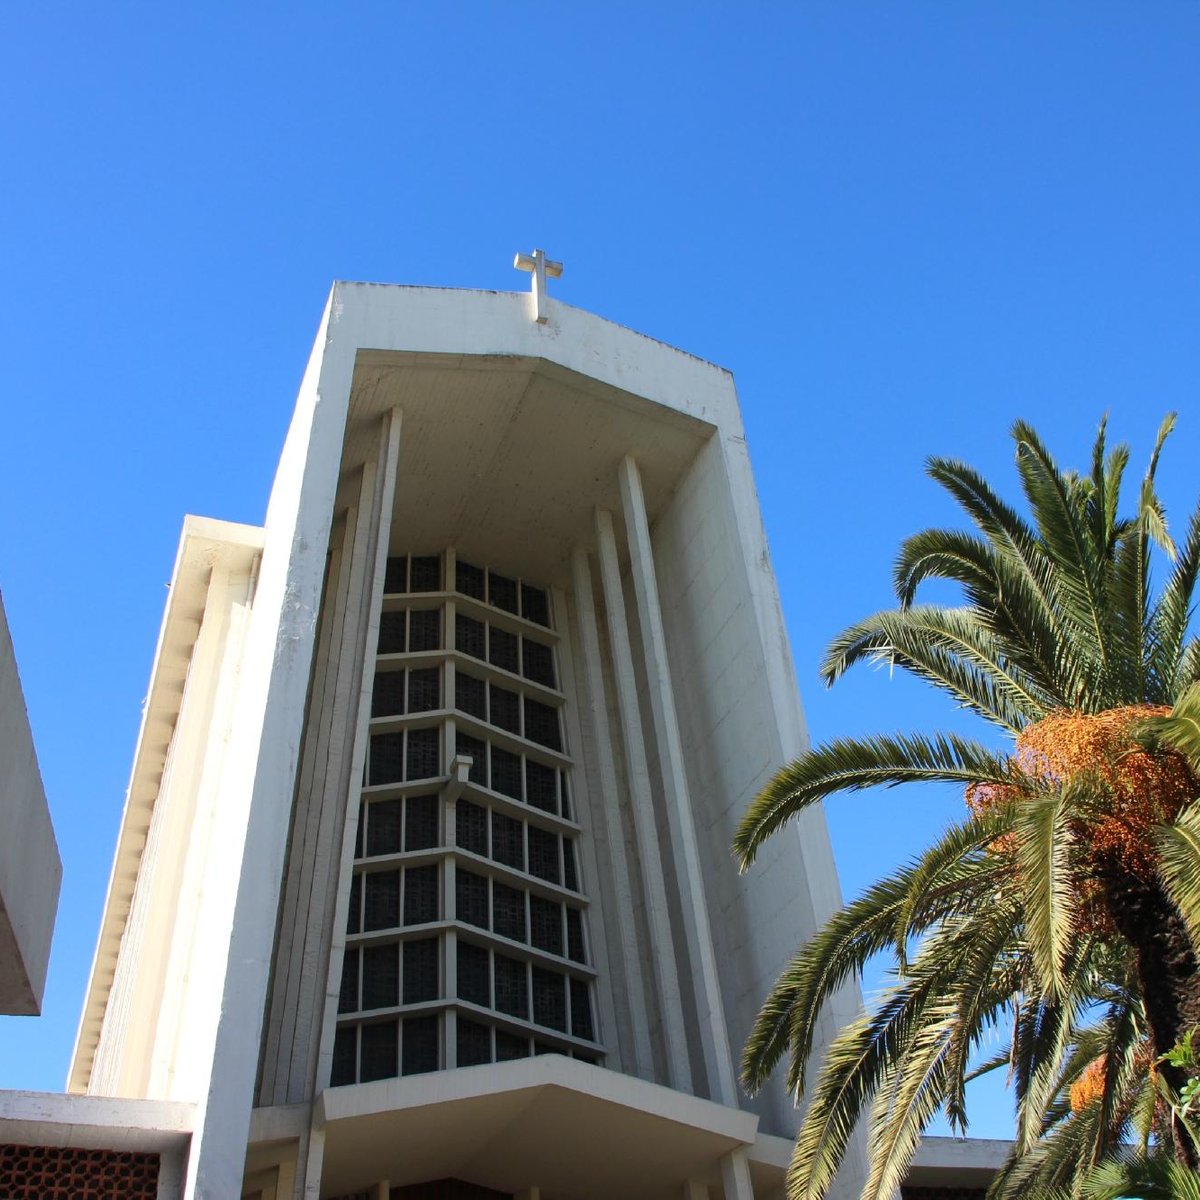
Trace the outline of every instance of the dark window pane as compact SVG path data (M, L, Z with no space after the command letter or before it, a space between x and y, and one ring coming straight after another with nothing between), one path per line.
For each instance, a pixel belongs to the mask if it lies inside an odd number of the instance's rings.
M356 1083L357 1047L357 1028L353 1026L339 1028L336 1032L330 1083L331 1086L341 1086Z
M355 873L352 879L348 907L346 933L353 934L360 932L362 916L361 912L362 874Z
M593 1054L586 1053L579 1051L573 1051L571 1056L577 1060L595 1066L598 1062L598 1057Z
M406 612L400 611L384 611L380 618L380 632L378 646L378 653L382 654L403 653L407 650L406 635Z
M439 998L439 939L435 937L405 942L403 952L403 1000L405 1004L414 1004Z
M524 870L523 823L493 810L492 815L492 858L496 861L519 870Z
M398 800L373 801L365 807L367 826L366 851L368 856L385 855L399 852L401 845L401 818L402 802Z
M496 1033L496 1061L509 1061L530 1056L530 1043L528 1038L498 1029Z
M575 1036L589 1040L594 1040L589 988L584 982L572 979L570 983L571 1015L571 1032Z
M521 942L526 942L525 893L497 881L493 881L493 931L499 935Z
M524 702L525 710L525 737L533 741L557 751L561 751L562 747L558 710L526 697Z
M366 819L366 801L360 801L359 812L359 817L356 829L355 839L354 854L355 859L359 859L363 857Z
M486 878L461 868L456 871L455 881L456 899L456 916L459 921L484 929L488 929L488 887Z
M517 636L491 625L489 632L489 660L493 665L514 673L518 673L518 641Z
M550 687L555 687L555 679L552 649L548 646L525 638L522 643L523 663L523 675L534 682Z
M410 591L415 592L427 592L441 590L441 561L439 556L428 556L418 557L414 556L411 561L410 582Z
M400 872L394 871L372 872L365 874L365 909L364 930L372 930L396 927L399 923L399 894Z
M456 806L456 841L458 846L471 852L483 856L487 855L487 810L471 802L460 799Z
M530 917L531 943L538 949L561 956L563 951L562 917L560 904L532 894L529 898L530 904Z
M569 776L562 774L560 778L561 780L561 802L560 815L567 820L573 819L572 814L570 800Z
M491 605L509 612L516 614L518 610L517 587L516 581L489 571L488 573L489 601Z
M524 1019L528 1019L528 993L525 964L496 953L494 959L495 993L495 1007L497 1011Z
M533 1019L536 1024L565 1032L567 1028L566 1011L565 980L560 974L534 966L533 971Z
M493 684L490 688L490 723L507 731L520 734L519 696L513 692Z
M401 671L382 671L376 673L372 693L372 704L371 713L372 717L380 717L398 715L404 713L404 699L405 673Z
M391 1021L386 1023L361 1026L361 1066L359 1078L363 1081L397 1077L397 1021Z
M431 848L438 845L438 801L436 796L409 797L406 803L406 816L404 848L408 851L414 851Z
M415 610L410 613L409 644L410 652L433 651L441 648L441 613L438 608L428 610Z
M363 995L362 1008L366 1010L393 1006L398 1003L399 980L399 948L396 942L384 945L363 947Z
M457 1064L461 1067L483 1064L491 1062L491 1051L490 1046L491 1032L488 1027L459 1016L457 1023Z
M369 784L373 786L401 781L402 775L403 733L386 733L372 737L369 770Z
M430 778L439 774L439 750L440 728L409 730L406 760L406 780L412 780Z
M582 923L582 917L579 910L569 907L566 912L567 922L567 939L568 957L577 962L583 963L586 961Z
M404 873L404 922L405 926L425 923L437 920L439 908L438 898L439 884L439 867L435 864L427 866L408 868Z
M472 758L472 763L469 773L469 780L477 785L486 786L487 780L487 767L486 746L483 741L458 730L456 734L456 754Z
M553 883L558 884L560 880L558 845L559 840L557 835L531 825L529 829L529 873Z
M547 812L554 813L558 812L557 789L557 770L527 758L525 766L526 800L530 805Z
M563 842L564 886L577 893L580 889L578 883L574 840L567 838Z
M455 708L480 720L486 720L486 684L481 680L460 671L455 674Z
M440 708L441 704L440 671L437 667L410 671L408 675L408 713L415 713L429 711Z
M456 615L455 647L459 652L481 660L485 660L485 627L483 623L460 613Z
M463 594L479 600L484 600L484 571L480 568L459 560L456 564L456 590Z
M459 941L457 948L457 966L458 998L487 1008L491 1008L490 981L490 957L488 951L469 942Z
M359 1009L358 990L359 951L355 948L347 948L344 954L338 1009L338 1013L355 1012Z
M549 626L549 608L547 592L542 589L522 584L521 592L522 614L526 619L544 626Z
M407 590L407 556L396 556L387 558L384 589L386 594L401 594Z
M491 789L518 800L522 799L521 768L520 756L509 752L493 744L491 748Z
M439 1069L439 1018L435 1015L407 1019L403 1023L403 1075L409 1075L429 1072Z

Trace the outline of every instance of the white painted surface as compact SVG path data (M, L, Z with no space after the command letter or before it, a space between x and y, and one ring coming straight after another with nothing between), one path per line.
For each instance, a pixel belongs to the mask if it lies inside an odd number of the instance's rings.
M7 620L0 599L0 1013L29 1016L40 1012L62 873L62 869L37 760Z

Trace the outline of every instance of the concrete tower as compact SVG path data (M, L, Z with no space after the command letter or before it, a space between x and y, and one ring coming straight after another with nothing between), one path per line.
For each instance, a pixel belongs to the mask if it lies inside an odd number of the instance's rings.
M713 365L544 296L548 262L532 255L533 295L347 284L333 288L301 388L263 529L188 518L173 579L71 1077L72 1091L174 1104L190 1129L183 1192L199 1197L539 1196L549 1199L776 1196L781 1188L795 1117L781 1088L750 1102L737 1088L737 1058L759 1003L788 955L840 902L830 848L819 812L773 840L750 875L739 877L728 849L736 822L761 783L804 744L803 722L731 376ZM852 994L827 1030L854 1012Z

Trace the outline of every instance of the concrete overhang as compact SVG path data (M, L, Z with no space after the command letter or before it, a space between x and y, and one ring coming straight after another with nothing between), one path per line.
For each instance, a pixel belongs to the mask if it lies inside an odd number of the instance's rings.
M792 1144L784 1139L757 1135L757 1116L557 1055L326 1090L320 1097L318 1119L324 1122L325 1143L322 1195L353 1193L385 1178L394 1186L452 1177L509 1193L537 1185L544 1200L676 1200L689 1178L719 1188L722 1158L738 1148L747 1152L755 1194L766 1197L782 1186Z
M143 707L142 720L97 944L67 1084L70 1092L83 1092L87 1088L151 820L182 701L187 674L204 611L210 577L217 563L250 565L262 552L264 533L261 528L188 515L185 520L150 678L150 690Z
M1006 1140L994 1139L940 1137L930 1136L922 1139L913 1162L905 1179L905 1183L912 1186L958 1188L986 1188L1011 1154L1012 1143Z
M61 881L62 868L38 764L11 637L3 607L0 602L0 1014L34 1015L40 1012Z
M147 1152L166 1154L185 1152L190 1140L194 1119L194 1106L185 1103L19 1091L0 1091L0 1142L8 1144Z

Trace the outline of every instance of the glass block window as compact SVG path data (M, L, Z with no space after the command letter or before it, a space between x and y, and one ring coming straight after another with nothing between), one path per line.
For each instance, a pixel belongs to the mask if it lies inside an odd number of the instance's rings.
M397 1077L398 1022L393 1020L385 1023L364 1024L360 1027L361 1039L361 1052L359 1078L363 1081Z
M522 780L521 757L492 744L491 751L491 789L518 800L522 799Z
M406 780L413 780L434 777L440 773L439 759L440 728L429 728L407 731L406 763Z
M401 849L401 827L403 808L403 800L379 800L364 806L363 815L366 821L366 856L378 856L396 853Z
M458 559L456 566L456 590L462 594L481 601L485 600L484 573L482 569Z
M527 638L522 638L522 675L534 682L552 688L556 687L553 654L551 647Z
M460 670L455 674L455 706L458 710L483 721L487 721L487 699L485 682Z
M459 1066L470 1066L491 1062L491 1028L459 1016L457 1023L457 1060Z
M529 840L529 873L549 882L557 884L561 882L559 862L559 839L558 835L530 824L528 828Z
M372 717L383 717L403 714L405 710L405 671L384 671L376 673L372 691Z
M534 1014L533 1019L536 1024L565 1032L567 1029L565 977L559 973L534 966L532 970L532 983Z
M370 705L373 726L364 774L363 794L355 843L330 1083L338 1085L556 1052L598 1060L591 970L585 958L584 904L550 892L556 886L578 891L575 844L578 831L559 823L568 811L569 765L565 759L553 635L526 636L525 628L551 629L550 594L511 575L457 560L448 581L442 556L393 555L386 566L387 611L381 611L378 653ZM446 747L471 759L468 790L448 806ZM459 594L454 620L444 629L448 601L439 595L447 587ZM445 1045L448 1012L455 1013L452 1044ZM449 668L455 681L448 693L443 682ZM476 736L485 725L496 735ZM459 718L442 715L452 705Z
M455 616L455 648L461 653L482 660L486 660L486 628L483 623L460 613Z
M404 926L427 923L438 920L440 880L438 865L433 865L407 868L404 872Z
M558 713L557 709L534 700L529 697L524 697L525 738L557 751L561 751L562 745Z
M403 1001L405 1005L434 1000L440 998L439 977L439 960L440 938L434 937L406 941L403 945Z
M439 808L438 797L434 795L409 797L405 801L404 849L409 852L432 848L439 844L438 825Z
M550 622L548 597L545 590L522 583L521 590L521 615L526 619L537 624L548 627Z
M525 871L524 838L524 827L523 823L500 812L493 810L491 814L492 836L492 858L496 861L520 871Z
M488 852L488 810L469 801L460 799L456 807L456 845L481 856L486 856Z
M494 963L495 1007L497 1011L523 1019L528 1019L528 992L527 969L525 963L497 953L493 955Z
M433 651L441 649L441 609L430 609L428 610L413 610L409 612L409 652L413 653Z
M489 688L490 698L489 717L490 723L509 732L519 735L521 731L520 698L517 693L493 684Z
M457 978L459 998L486 1008L491 1007L491 963L489 951L470 942L460 940L457 947Z
M488 912L488 883L487 878L459 867L456 871L455 879L456 901L456 917L458 921L485 929L489 927Z
M499 935L514 941L525 942L527 938L526 931L525 893L494 879L492 886L493 931Z
M399 1000L399 947L396 942L380 945L369 945L362 948L362 1009L367 1010L396 1006Z
M519 673L518 658L518 639L516 635L493 625L489 627L489 643L488 660L491 664L514 674Z
M493 571L488 571L488 601L492 606L514 614L518 613L518 586L515 580L501 575Z
M441 560L440 556L414 556L410 563L410 582L409 591L416 593L437 591L441 590L442 582Z

